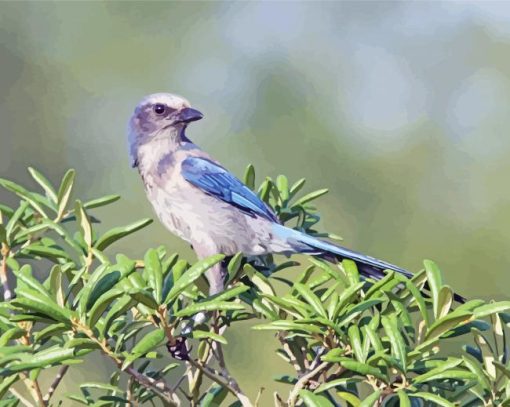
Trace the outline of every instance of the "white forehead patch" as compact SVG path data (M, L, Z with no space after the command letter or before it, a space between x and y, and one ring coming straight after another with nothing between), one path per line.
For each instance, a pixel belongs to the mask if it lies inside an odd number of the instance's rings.
M179 109L185 107L190 107L190 103L184 98L180 96L174 94L166 93L156 93L147 96L139 103L139 107L149 104L151 105L160 103L175 109Z

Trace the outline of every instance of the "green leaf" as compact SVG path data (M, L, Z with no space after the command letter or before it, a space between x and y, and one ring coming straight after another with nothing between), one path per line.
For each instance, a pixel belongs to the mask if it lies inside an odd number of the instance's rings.
M510 369L501 363L496 361L494 361L492 362L496 369L509 379L510 379ZM473 360L476 360L474 357Z
M17 327L13 327L4 332L0 337L0 347L3 347L7 345L9 341L20 338L21 337L25 334L24 330Z
M251 288L241 283L240 283L224 291L213 296L208 297L207 301L225 301L235 297L237 297L241 294L249 290Z
M456 369L452 368L441 372L436 372L435 369L417 377L413 381L413 383L420 383L438 380L454 379L457 380L472 380L477 381L478 379L476 375L471 372L466 370Z
M262 324L252 327L252 329L257 330L272 330L291 331L295 331L307 333L323 333L321 329L315 325L300 323L292 321L286 320L279 320L266 324Z
M117 298L125 294L124 290L116 289L111 290L107 291L102 295L93 303L89 313L88 324L89 326L94 327L104 312L111 303Z
M333 388L342 386L343 387L350 384L355 384L362 381L362 380L363 379L359 378L345 377L347 378L342 378L329 381L322 384L315 390L315 393L318 393L329 390Z
M72 190L74 182L75 174L75 169L71 169L66 172L63 178L58 192L57 199L58 207L57 218L58 220L62 219L68 203Z
M344 391L340 391L336 392L339 398L347 402L349 406L355 407L359 407L361 403L361 401L357 396L352 393Z
M453 302L453 291L449 286L445 285L441 287L438 296L438 318L441 318L447 315L450 310L451 306Z
M306 181L306 179L305 178L301 178L293 184L289 191L290 199L292 199L303 187Z
M92 246L92 227L89 218L82 205L81 201L77 200L75 204L75 212L83 237L84 241L87 246L88 252Z
M283 204L285 204L289 199L289 189L288 180L286 176L284 175L278 175L276 179L276 184Z
M13 271L13 274L18 278L16 291L24 290L26 287L38 293L44 298L51 300L51 296L44 286L37 280L32 276L32 269L30 265L23 265L22 268L16 271Z
M482 354L485 370L493 380L496 378L496 368L494 364L495 358L490 345L484 335L483 335L475 329L473 331L475 342Z
M68 348L73 348L77 350L86 349L100 349L100 345L94 341L88 338L74 338L65 343L67 344L63 347Z
M159 346L165 341L166 337L165 333L162 329L158 329L150 332L147 334L140 340L137 343L133 348L130 353L126 358L120 370L125 370L132 362L140 357L153 350Z
M216 407L221 406L222 402L226 397L229 391L224 387L217 384L213 384L208 390L206 394L203 397L200 402L200 407Z
M430 260L425 260L424 263L425 269L431 292L433 303L434 316L437 320L440 316L439 301L439 295L442 285L442 277L441 272L435 263Z
M315 191L308 194L297 200L292 206L294 208L298 206L302 206L309 202L318 198L321 196L326 194L330 190L326 189L322 189Z
M470 312L455 311L440 319L430 326L425 336L426 341L431 339L440 337L443 334L450 330L462 325L470 322L473 318Z
M417 305L426 327L429 327L431 323L426 304L424 299L419 289L415 286L414 282L406 279L404 283L406 287L409 291L413 297L417 304Z
M5 232L8 239L10 243L14 238L13 233L16 229L15 229L18 224L25 213L25 212L29 205L27 201L22 201L19 206L10 218L5 228Z
M165 300L165 304L171 301L179 295L183 291L203 274L212 267L223 260L225 256L221 254L217 254L196 263L191 267L177 280Z
M30 356L29 361L23 362L19 362L12 364L4 369L0 369L0 375L3 376L10 375L17 372L45 367L62 362L66 360L75 358L75 349L71 348L63 349L58 346L49 348Z
M38 243L34 243L23 248L20 253L23 254L33 255L45 258L52 261L57 262L60 260L63 260L72 262L73 258L65 251L62 249L54 247L49 247Z
M351 308L339 321L337 325L338 329L339 328L346 325L359 316L368 309L372 308L376 305L380 304L383 301L379 299L370 299L372 300L367 300L360 303Z
M175 316L179 317L188 316L194 315L200 312L219 311L241 310L245 309L243 305L231 302L215 301L206 301L202 302L199 302L188 306L182 309L175 313Z
M45 328L38 331L34 334L34 342L39 342L49 337L56 336L60 334L69 330L71 326L65 323L55 323L57 324L53 324L49 325Z
M392 354L400 363L401 368L404 373L406 372L407 360L407 352L405 343L398 326L397 316L394 313L388 316L382 315L381 322L390 340L392 352Z
M28 289L23 289L22 294L22 298L18 297L11 301L11 304L29 311L35 311L47 316L54 320L62 322L68 323L72 314L68 309L59 307L56 303L34 290Z
M50 293L52 297L57 303L61 307L65 307L65 299L62 282L62 276L63 274L61 266L56 265L52 267L49 278L49 287Z
M474 311L474 318L479 319L477 318L482 318L493 314L508 311L510 308L510 301L502 301L498 302L494 302L477 307Z
M146 254L144 258L145 270L147 274L149 287L153 289L154 298L159 305L162 301L162 292L163 278L162 267L157 251L153 249L149 249Z
M99 250L104 250L109 246L122 238L131 234L143 228L153 222L151 218L147 218L122 227L117 227L110 230L101 236L95 243L94 247Z
M437 395L431 393L425 392L417 392L410 395L413 398L420 398L424 400L430 401L437 404L437 405L445 407L455 407L455 404L450 402L443 398Z
M302 297L315 311L319 315L325 318L328 317L327 313L323 306L321 301L308 287L302 284L298 283L294 285L294 288Z
M135 289L129 290L128 293L135 301L144 305L150 309L152 310L156 310L159 308L159 304L155 301L152 295L146 290L145 290L137 288Z
M120 270L115 270L108 273L101 277L93 287L88 297L86 304L86 311L90 310L93 306L103 294L110 290L119 281L122 276Z
M381 279L377 281L373 284L370 287L366 292L365 299L368 299L374 295L381 294L385 285L390 282L394 279L395 273L393 270L389 270L385 276Z
M319 395L315 394L308 390L300 390L299 395L301 399L307 407L335 407L326 397Z
M361 402L360 407L372 407L376 403L380 396L382 392L381 390L376 390L378 391L373 392Z
M104 319L104 323L101 330L102 336L105 336L114 320L125 313L129 309L133 307L137 303L130 296L126 295L118 299L110 309Z
M336 319L344 310L348 304L352 303L353 297L358 295L360 291L364 284L364 281L357 284L350 286L341 293L340 295L338 304L332 319ZM377 300L377 304L381 302L381 300Z
M19 380L19 376L17 375L13 375L11 376L3 379L1 383L0 384L0 399L4 399L5 395L14 383ZM6 404L2 407L6 407L11 406L16 407L18 404L19 399L15 401L17 402L13 404ZM5 399L4 402L6 401Z
M17 184L11 181L0 178L0 186L2 186L6 189L14 193L28 202L29 205L44 218L48 218L48 216L42 207L42 205L49 204L46 198L38 194L30 192L24 188Z
M349 286L351 286L359 283L360 279L359 272L355 262L351 260L345 258L342 262L342 268L344 271L347 277L349 282Z
M271 191L273 188L273 183L270 177L266 177L264 181L260 186L258 190L258 193L261 199L262 200L267 203L269 202L269 198Z
M240 269L243 258L244 257L242 252L238 252L237 254L233 256L231 260L229 262L227 267L228 277L228 281L232 281L236 276L238 272Z
M374 330L370 325L367 325L363 327L366 333L366 334L370 340L372 346L376 352L381 351L384 349L380 338L378 333L375 332L375 328Z
M83 206L86 209L91 209L107 205L116 201L120 199L120 195L108 195L103 197L92 200L84 203Z
M244 184L253 191L255 188L255 170L253 165L249 164L246 168L244 175Z
M399 407L411 407L411 401L405 390L399 390L398 389L397 394L399 398Z
M359 327L356 325L351 325L348 329L348 333L350 344L353 350L355 356L358 361L364 363L366 359L361 340L361 335Z
M193 338L198 339L210 339L217 342L227 345L227 341L223 336L213 332L194 329L193 328L192 334Z
M474 356L467 354L462 356L462 358L466 367L473 373L478 377L478 381L484 390L490 391L491 387L490 379L483 370L478 361Z
M359 374L363 376L371 375L380 379L387 382L387 377L379 368L371 366L365 363L358 362L348 358L340 356L341 357L331 357L330 360L338 362L342 366L346 369L354 372Z
M42 187L46 194L46 195L50 201L56 204L58 200L56 192L54 188L47 178L34 168L30 167L29 166L28 170L30 174L37 183Z

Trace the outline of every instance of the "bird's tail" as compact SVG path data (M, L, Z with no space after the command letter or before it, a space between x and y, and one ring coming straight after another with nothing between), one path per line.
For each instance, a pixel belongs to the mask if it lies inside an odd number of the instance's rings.
M349 259L355 262L361 275L373 279L378 280L385 276L384 270L392 270L403 275L408 278L412 278L413 274L402 268L386 262L360 253L331 243L292 229L280 225L276 225L275 234L281 238L285 239L286 243L296 252L320 256L330 260L333 259L338 260ZM455 300L464 304L465 299L458 294L454 294Z

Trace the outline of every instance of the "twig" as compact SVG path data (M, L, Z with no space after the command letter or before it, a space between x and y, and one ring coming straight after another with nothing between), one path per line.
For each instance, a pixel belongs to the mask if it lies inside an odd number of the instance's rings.
M296 383L289 396L288 403L288 407L294 407L300 391L308 382L316 376L321 373L321 371L329 367L329 362L323 362L317 367L301 377Z
M54 380L50 386L46 394L43 399L47 405L49 401L53 395L56 389L67 372L69 368L69 365L63 365L59 370Z
M202 372L206 376L221 386L225 388L236 397L237 397L243 407L253 407L247 396L243 393L234 388L227 380L224 380L220 374L214 370L205 366L203 366L191 358L188 362L194 367Z
M293 352L289 344L281 334L279 334L278 337L283 349L289 358L289 360L298 374L302 373L304 369L304 365L302 362L302 360L298 360L296 356Z
M34 407L34 405L28 400L13 388L9 388L9 392L13 394L24 406L29 407Z
M37 380L33 380L28 377L25 373L21 373L20 376L22 379L27 389L36 403L37 406L41 407L45 407L46 403L44 402L41 390Z
M222 376L227 380L231 388L235 391L235 395L243 405L252 405L248 398L243 392L240 387L238 383L230 374L226 366L222 345L218 342L213 342L213 353L217 360L222 372ZM213 328L216 333L222 335L227 326L218 327L218 314L219 313L215 312L214 319Z
M12 292L9 285L8 278L7 258L8 258L10 250L8 246L4 243L2 243L1 250L2 259L0 265L0 282L3 288L4 297L4 301L10 301L13 297Z
M134 380L132 376L130 376L127 383L126 388L126 398L128 402L126 403L126 407L131 407L134 405L133 400L132 386Z
M139 383L143 386L159 395L168 405L173 406L180 406L180 401L175 393L172 392L170 388L168 388L164 381L160 380L156 380L149 377L139 372L135 368L129 367L124 371L129 374ZM122 365L117 365L120 367Z
M166 384L163 379L156 380L147 376L131 367L124 369L125 372L133 377L138 383L157 394L168 406L180 406L180 401L177 395ZM122 367L123 361L109 348L107 343L96 338L92 331L85 325L81 324L79 320L74 320L73 322L74 326L84 333L87 337L99 345L104 354L111 358L120 370Z

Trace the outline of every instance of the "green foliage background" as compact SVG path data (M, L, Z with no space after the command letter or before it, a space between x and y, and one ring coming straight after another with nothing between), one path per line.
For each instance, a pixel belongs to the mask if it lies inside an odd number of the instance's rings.
M509 143L508 130L509 12L505 3L417 4L375 2L360 3L135 3L10 3L0 4L1 99L0 104L0 176L28 183L27 165L34 165L56 182L70 165L79 172L78 196L89 198L113 192L125 197L114 209L99 212L113 226L152 214L135 171L130 171L125 138L126 121L141 95L156 91L173 91L187 96L207 117L190 128L190 136L240 176L247 162L254 162L261 173L276 175L281 170L293 180L306 175L312 188L327 186L332 190L320 207L329 230L345 237L345 244L417 271L421 266L420 259L428 257L440 263L448 282L467 296L502 299L507 297L510 232L510 196L507 185ZM229 339L229 358L251 394L279 362L271 356L261 358L252 350L260 346L262 333L241 329ZM193 260L190 249L155 222L135 239L117 245L117 250L141 256L147 247L163 243ZM65 384L71 389L80 376L70 376ZM12 197L0 192L1 201L13 202ZM84 370L97 367L92 359Z

